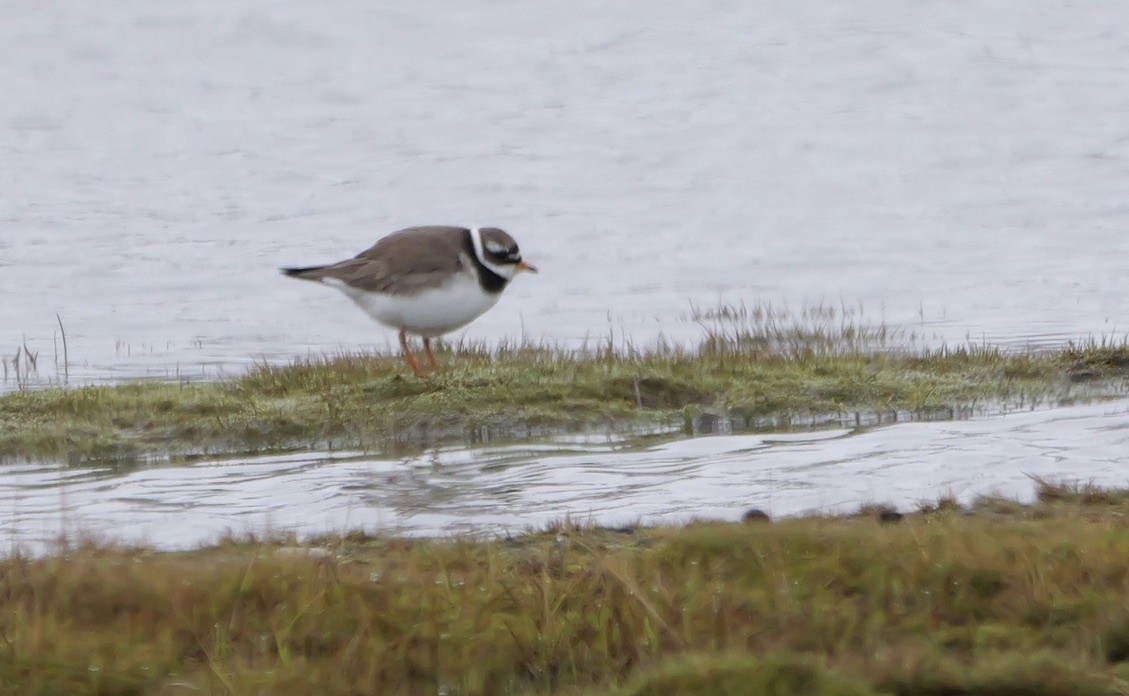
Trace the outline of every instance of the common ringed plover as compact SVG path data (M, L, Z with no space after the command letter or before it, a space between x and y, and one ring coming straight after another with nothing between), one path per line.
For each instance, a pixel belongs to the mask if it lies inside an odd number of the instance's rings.
M517 243L509 234L499 228L489 227L471 229L453 226L422 226L407 228L390 234L353 258L328 265L280 269L287 276L324 283L343 292L371 317L382 324L398 330L399 342L408 364L417 376L425 374L407 344L407 333L420 335L432 369L437 369L438 365L430 345L430 339L463 327L492 307L510 281L521 271L538 272L535 267L523 261Z

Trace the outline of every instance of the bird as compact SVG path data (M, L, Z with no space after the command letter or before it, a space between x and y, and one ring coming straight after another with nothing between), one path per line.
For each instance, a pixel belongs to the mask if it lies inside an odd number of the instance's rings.
M280 268L285 276L326 284L343 292L374 320L397 331L401 350L411 370L419 377L426 376L407 343L408 334L421 336L431 370L438 370L439 366L431 349L430 340L465 326L495 305L506 287L522 271L537 273L538 269L524 261L516 241L501 228L428 225L405 228L389 234L352 258L326 265Z

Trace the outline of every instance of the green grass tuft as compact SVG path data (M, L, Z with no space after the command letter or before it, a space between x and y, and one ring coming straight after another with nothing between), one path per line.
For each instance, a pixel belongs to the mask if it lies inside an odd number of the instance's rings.
M1021 409L1126 393L1129 347L1108 340L1046 353L1009 353L985 347L913 348L911 339L880 324L868 324L859 310L809 307L796 316L764 306L731 306L694 314L706 333L700 348L689 350L661 343L648 349L604 344L572 350L537 344L464 344L439 351L447 369L425 380L409 374L398 355L347 354L301 358L286 366L258 365L242 377L211 383L130 383L117 386L18 391L0 396L0 458L50 457L79 462L95 460L128 463L153 455L187 455L347 447L394 452L444 442L471 441L485 433L492 439L528 437L588 429L627 432L635 428L695 431L697 417L731 421L734 430L866 424L896 420L953 417L989 409Z

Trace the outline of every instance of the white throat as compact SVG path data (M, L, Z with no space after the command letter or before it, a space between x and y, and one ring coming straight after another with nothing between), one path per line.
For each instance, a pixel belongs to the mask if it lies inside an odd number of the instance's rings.
M517 273L518 269L516 264L510 264L500 265L493 263L485 257L481 228L475 227L470 230L473 246L476 257L486 267L496 274L508 280L512 280Z

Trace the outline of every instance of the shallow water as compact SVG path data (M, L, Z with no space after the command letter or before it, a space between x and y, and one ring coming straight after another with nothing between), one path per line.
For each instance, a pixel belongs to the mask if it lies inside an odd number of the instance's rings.
M1125 453L1129 444L1129 400L945 422L911 423L860 430L834 430L775 435L725 435L685 439L643 448L591 437L494 448L448 448L401 460L374 459L354 452L217 459L184 466L126 471L39 465L0 467L0 540L33 551L46 549L60 535L146 543L165 548L191 547L233 533L320 535L354 529L415 535L507 534L563 520L604 525L680 523L696 518L737 521L748 508L758 507L776 518L807 513L847 513L870 501L906 510L948 494L964 502L989 493L1030 501L1035 486L1030 476L1124 487L1126 483Z
M392 338L337 293L277 276L276 266L344 259L393 229L419 223L499 224L512 230L542 275L519 278L497 307L462 333L471 339L525 336L568 344L613 333L645 346L659 335L692 342L701 329L681 318L691 306L733 301L862 303L872 317L913 328L929 340L1048 344L1091 335L1120 335L1129 262L1129 121L1123 68L1129 61L1126 3L997 3L812 2L596 3L417 2L407 6L340 0L319 3L185 0L177 3L14 0L5 4L0 37L0 354L8 363L24 344L38 359L37 376L80 383L150 376L196 378L243 371L250 361L393 343ZM68 336L66 369L56 313Z

